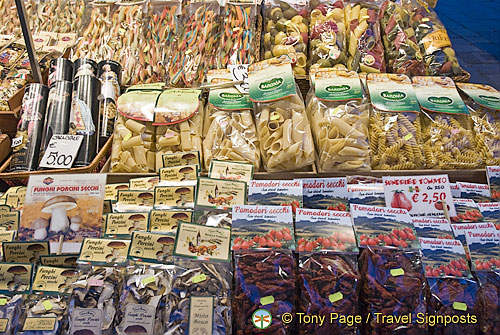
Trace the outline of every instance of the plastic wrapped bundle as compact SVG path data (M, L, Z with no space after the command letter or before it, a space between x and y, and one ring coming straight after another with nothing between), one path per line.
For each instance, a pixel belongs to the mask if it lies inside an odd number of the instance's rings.
M5 303L0 306L0 318L3 320L7 320L6 327L4 331L0 331L0 335L13 335L16 333L16 329L19 328L19 319L21 315L21 311L23 303L23 296L20 294L9 296L0 293L0 300L1 298Z
M380 8L381 18L382 36L385 48L388 71L392 73L401 73L409 75L425 75L425 70L422 55L415 36L415 32L410 21L410 14L400 5L394 2L389 1L385 1Z
M481 311L479 315L479 319L481 330L484 334L496 334L500 332L500 273L493 271L478 271L476 273L480 286L480 291L479 291Z
M21 327L16 333L16 335L64 335L67 328L67 315L68 311L67 307L67 297L60 295L51 295L31 294L25 298L23 308L22 315L19 320ZM54 327L51 331L38 330L37 323L40 323L40 318L47 318L46 323L50 325L53 321Z

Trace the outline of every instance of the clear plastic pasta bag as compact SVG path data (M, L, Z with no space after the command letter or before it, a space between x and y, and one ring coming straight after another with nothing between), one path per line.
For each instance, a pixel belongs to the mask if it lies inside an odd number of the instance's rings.
M115 320L115 334L120 335L132 334L137 333L151 335L164 333L165 329L163 321L165 316L169 314L169 307L166 303L166 296L170 294L172 286L174 266L166 265L141 265L131 266L126 269L123 288L120 297L120 301Z
M416 39L415 32L410 21L410 13L398 3L390 1L385 1L382 5L380 10L381 16L381 28L382 38L384 43L388 72L395 73L402 73L410 76L415 75L425 75L425 69L421 52Z
M490 86L486 85L471 84L465 83L457 83L457 87L464 93L464 101L469 111L472 121L477 148L480 152L485 164L489 166L495 166L500 165L500 96L497 90Z
M208 126L203 143L203 154L205 166L208 170L212 159L223 160L253 164L258 171L260 167L260 153L259 142L252 112L253 106L247 95L242 94L234 87L210 90L208 103L206 107L205 118ZM217 70L213 71L209 71L208 77L211 84L221 83L230 80L230 74L228 70Z
M370 170L370 151L368 130L370 105L362 90L358 75L352 71L320 71L315 74L313 89L314 93L307 96L310 98L307 104L307 109L315 142L319 162L318 167L320 171L330 172L340 170Z
M448 77L413 77L413 82L422 111L422 126L423 146L427 169L472 169L484 166L484 161L481 155L481 148L477 145L473 131L472 120L466 107L457 92L453 81Z
M114 267L82 266L80 275L72 285L73 289L69 304L68 314L69 320L69 334L74 335L86 324L81 321L86 319L87 313L95 313L101 315L98 319L101 323L96 325L94 320L92 325L100 328L102 335L109 335L113 334L114 328L114 320L119 299L122 282L122 274L121 269Z
M296 1L286 0L282 1L278 0L265 0L263 13L264 17L264 28L262 44L262 59L266 60L275 57L280 57L284 55L290 55L293 67L293 72L297 75L306 75L307 57L308 25L308 1Z
M296 281L297 272L295 260L291 250L282 251L275 250L259 252L242 252L235 254L235 270L234 277L235 287L233 303L233 314L236 334L257 334L261 332L249 322L256 309L265 308L272 314L272 323L265 331L270 334L290 335L295 333L295 322L287 323L282 323L282 315L286 313L295 313L297 300Z
M309 25L309 59L311 68L328 68L332 67L339 68L346 68L348 54L346 38L347 34L346 30L344 12L344 0L329 0L325 1L315 0L311 0L310 5L311 11Z
M307 315L324 315L328 318L333 313L340 315L357 315L359 289L358 285L359 281L359 274L356 255L317 253L315 254L304 254L299 256L298 279L300 291L300 296L298 300L298 312ZM357 326L338 322L325 322L322 326L314 323L299 323L299 330L298 334L304 335L309 334L321 335L322 334L357 334Z
M0 299L6 303L0 305L0 319L7 320L7 325L4 331L0 331L0 335L13 335L16 333L16 329L20 328L19 321L23 304L23 297L20 293L12 296L8 296L0 293Z
M15 335L63 335L67 329L67 325L68 301L67 297L60 295L52 295L30 294L25 297L23 306L22 315L19 320L19 328ZM54 324L53 330L37 330L37 323L40 323L39 318L47 318L46 323L50 325Z
M464 335L479 334L479 319L473 322L466 316L475 315L478 319L480 315L480 309L478 293L479 287L476 281L465 278L426 278L429 286L428 309L429 314L439 317L451 317L454 319L460 318L460 322L452 322L445 324L437 322L432 328L433 334L440 335L451 334ZM466 305L465 311L463 308L457 308L457 304Z
M231 268L231 263L219 263L185 259L180 257L175 259L176 268L175 273L175 277L171 291L168 297L167 304L171 309L170 315L166 317L166 330L165 335L176 335L204 333L216 335L232 334L231 299L231 281L232 277ZM208 319L208 325L204 327L200 325L196 326L192 319L191 315L197 312L202 313L207 310L213 313L213 318Z
M496 334L500 332L500 271L477 271L476 273L480 287L479 293L481 310L479 315L479 319L481 331L485 334Z
M64 33L79 33L84 26L83 14L86 6L86 0L42 0L38 1L32 1L32 8L36 8L36 11L32 11L28 17L30 20L30 25L34 34L37 34L41 32Z
M386 74L368 74L367 83L373 108L370 115L370 133L371 165L373 169L382 170L409 170L422 168L425 162L422 150L422 141L419 109L410 80L406 75Z
M348 50L349 54L347 64L347 68L354 71L370 73L375 72L385 72L386 69L384 57L384 49L380 31L379 0L372 1L350 0L344 9L344 15L346 23L346 30L350 32L347 39L348 43Z
M454 78L465 74L459 63L444 26L433 9L424 6L425 2L414 0L402 0L403 5L407 11L411 16L410 22L415 32L417 41L424 59L426 75L431 76L449 76Z

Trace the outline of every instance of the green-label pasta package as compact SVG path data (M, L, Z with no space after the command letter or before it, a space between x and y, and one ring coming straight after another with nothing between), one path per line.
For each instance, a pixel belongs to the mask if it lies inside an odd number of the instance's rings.
M422 110L422 129L426 167L432 169L470 169L484 166L484 162L481 156L481 151L478 147L472 130L471 119L465 105L461 99L452 80L448 77L423 77L417 76L412 79L417 98Z
M314 164L314 146L309 121L305 109L304 103L296 86L291 68L291 63L284 58L279 59L275 58L251 65L249 71L250 98L254 103L256 115L257 131L260 142L261 153L265 171L286 171L295 170Z
M320 71L315 74L314 87L314 93L308 101L307 107L316 146L319 162L319 171L350 170L365 170L370 169L370 153L368 128L369 124L369 103L364 97L359 77L355 71Z
M424 156L422 150L422 142L418 103L409 78L402 74L368 74L367 79L367 84L373 109L370 118L370 134L371 164L373 169L384 170L406 170L422 168L424 164Z
M253 106L247 94L240 93L235 87L227 87L229 88L215 89L210 90L209 98L205 116L208 127L203 144L203 153L206 169L210 166L212 159L223 160L253 164L257 170L260 166L260 153L259 142L252 113ZM227 70L213 70L208 73L209 82L213 84L221 83L231 81L231 73Z
M493 87L486 85L463 83L457 83L457 87L464 93L465 102L472 119L474 130L475 138L481 152L481 156L487 165L500 165L500 93Z

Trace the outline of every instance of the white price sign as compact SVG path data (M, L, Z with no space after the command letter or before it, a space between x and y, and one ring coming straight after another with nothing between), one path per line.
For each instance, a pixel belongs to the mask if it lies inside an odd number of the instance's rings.
M48 145L44 155L39 165L40 167L47 168L71 168L83 140L83 135L53 135Z
M444 217L444 213L443 204L446 204L448 211L450 217L456 216L456 213L450 186L448 175L430 175L426 176L419 176L383 177L385 199L387 207L408 209L410 216Z
M228 69L230 72L234 81L239 81L243 80L245 82L234 86L243 94L248 94L249 92L248 75L248 69L249 65L247 64L241 64L239 65L228 65Z
M17 137L13 139L12 140L11 147L15 147L21 145L23 141L23 136L19 136L21 137Z

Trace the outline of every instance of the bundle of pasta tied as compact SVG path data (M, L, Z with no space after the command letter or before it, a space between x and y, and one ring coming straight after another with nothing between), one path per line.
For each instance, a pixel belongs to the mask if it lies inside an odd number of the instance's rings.
M210 91L205 118L206 131L203 143L203 153L205 165L208 169L212 159L221 160L226 160L253 164L257 171L260 167L260 152L258 139L252 112L253 107L248 95L240 93L235 87L225 87L227 88L213 89ZM208 79L211 84L217 84L231 81L231 73L227 70L213 70L208 72Z
M258 136L259 138L262 158L266 171L287 171L296 170L314 164L314 146L309 121L305 109L304 103L296 86L289 58L285 56L279 59L275 58L251 65L249 71L250 98L254 103Z
M458 88L464 93L464 100L472 118L476 142L481 150L481 155L486 164L496 166L500 164L500 94L496 89L490 86L486 85L463 83L457 83Z
M353 71L331 70L319 71L314 74L314 94L310 94L307 106L308 115L310 119L319 161L319 170L324 171L370 169L370 149L368 140L369 112L369 104L363 93L358 74Z
M154 124L157 126L156 131L156 171L163 167L162 158L164 154L191 151L199 151L201 156L202 149L203 115L204 111L203 104L200 100L201 91L193 89L174 89L165 91L159 96L155 110Z
M368 74L367 79L367 84L373 109L370 118L370 134L371 164L373 169L392 170L406 170L422 168L424 164L424 156L422 150L422 141L419 108L410 79L404 74Z
M471 169L485 166L481 153L484 149L476 140L472 128L471 119L467 108L457 92L456 87L452 79L448 77L423 77L417 76L412 79L419 103L422 109L422 131L426 164L426 168L447 169Z

